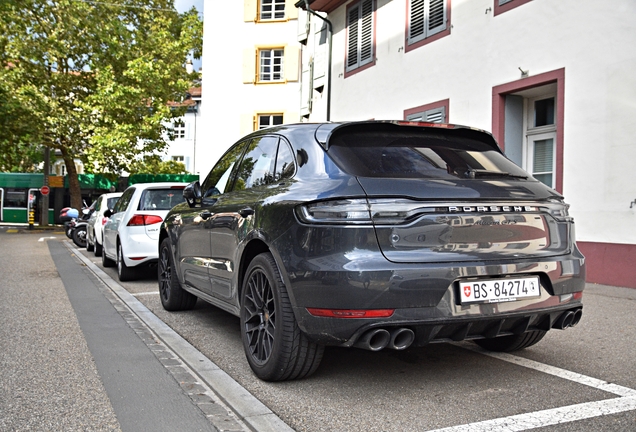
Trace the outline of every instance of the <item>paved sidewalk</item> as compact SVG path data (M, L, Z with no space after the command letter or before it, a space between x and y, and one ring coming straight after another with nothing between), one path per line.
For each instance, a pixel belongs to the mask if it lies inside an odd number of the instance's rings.
M100 283L58 239L45 241L40 233L7 234L3 232L0 236L0 411L0 430L59 431L91 430L156 431L218 431L150 349L100 291Z

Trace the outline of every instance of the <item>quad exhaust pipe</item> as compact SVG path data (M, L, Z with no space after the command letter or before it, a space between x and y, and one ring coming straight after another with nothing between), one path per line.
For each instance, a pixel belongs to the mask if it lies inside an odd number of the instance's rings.
M415 334L411 329L405 328L397 328L389 330L380 328L369 330L363 334L354 345L356 347L366 349L372 351L379 351L385 348L400 350L408 348L413 342L415 338Z
M555 322L551 327L558 329L565 329L573 327L579 323L582 316L582 309L580 308L578 309L572 310L564 312Z

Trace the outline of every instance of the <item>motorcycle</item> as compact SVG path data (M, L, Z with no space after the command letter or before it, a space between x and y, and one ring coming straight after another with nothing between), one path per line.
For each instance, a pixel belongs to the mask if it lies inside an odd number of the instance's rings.
M66 236L71 238L76 245L81 248L85 248L87 243L87 236L88 220L94 210L93 206L83 209L81 217L79 217L79 213L76 209L70 208L65 208L61 210L60 219L62 220L69 219L64 222ZM66 213L62 217L62 212Z
M60 221L63 222L66 236L70 239L72 239L72 235L76 220L78 219L79 213L75 208L66 207L60 210Z

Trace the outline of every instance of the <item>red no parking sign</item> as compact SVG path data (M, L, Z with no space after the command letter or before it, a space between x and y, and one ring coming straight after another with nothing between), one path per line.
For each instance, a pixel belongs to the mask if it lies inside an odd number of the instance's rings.
M45 185L40 188L40 193L43 195L48 195L50 192L50 188L47 186Z

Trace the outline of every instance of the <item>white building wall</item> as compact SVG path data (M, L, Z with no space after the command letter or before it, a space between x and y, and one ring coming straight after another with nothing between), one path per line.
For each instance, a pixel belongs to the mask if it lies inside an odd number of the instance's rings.
M205 112L201 114L203 139L197 146L197 168L203 180L216 162L229 147L253 129L253 117L258 113L285 113L284 123L299 122L300 85L298 80L282 84L244 84L243 79L243 58L245 50L259 46L293 47L298 54L298 59L291 62L285 57L284 68L293 63L298 70L300 63L300 45L297 41L297 20L293 18L288 20L272 22L246 22L244 10L246 4L250 7L256 7L258 2L254 0L234 0L230 2L223 2L219 0L206 0L206 13L204 24L202 78L207 100ZM286 7L289 8L294 2L288 1ZM298 12L294 8L293 17Z
M332 83L332 120L402 119L404 110L449 98L449 122L473 126L488 130L492 130L492 87L522 79L520 69L528 71L530 77L565 68L565 81L563 193L577 222L577 239L591 242L636 244L636 204L630 210L630 202L636 199L636 171L633 167L636 153L636 83L636 3L632 0L617 0L605 3L588 0L534 0L495 17L493 13L494 0L451 0L451 35L405 53L405 27L407 0L377 0L376 25L376 65L345 78L344 67L346 37L345 24L346 4L328 15L334 25ZM311 119L323 116L325 98L315 101Z

